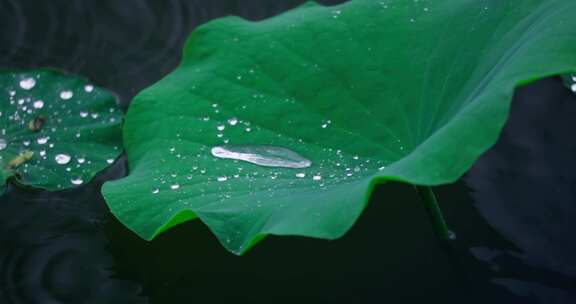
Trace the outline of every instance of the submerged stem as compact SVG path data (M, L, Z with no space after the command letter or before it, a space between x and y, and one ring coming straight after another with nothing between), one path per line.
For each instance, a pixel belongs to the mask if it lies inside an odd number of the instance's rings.
M415 186L415 188L418 193L423 201L427 211L431 219L434 228L436 233L440 239L445 240L454 240L454 234L449 230L435 195L431 187L425 186Z

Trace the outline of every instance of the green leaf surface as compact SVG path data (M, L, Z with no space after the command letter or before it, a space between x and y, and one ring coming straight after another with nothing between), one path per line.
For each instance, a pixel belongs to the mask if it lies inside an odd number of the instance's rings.
M127 226L143 238L150 240L166 229L196 217L200 218L230 251L241 254L266 235L297 235L333 239L345 233L360 215L375 184L394 181L423 185L436 185L454 182L495 142L506 119L514 88L539 78L575 70L576 63L576 2L561 0L499 0L389 1L354 0L338 7L324 7L310 4L278 17L256 23L228 17L195 30L187 42L181 64L175 71L137 96L129 109L124 132L130 172L127 178L105 184L103 193L113 213ZM227 144L238 151L244 149L262 151L266 146L285 148L312 162L309 168L278 168L211 156L211 149ZM392 200L378 203L394 204Z
M105 90L91 85L84 79L49 70L0 72L0 92L2 96L0 102L0 154L2 186L9 177L15 176L18 182L30 186L52 190L69 188L88 182L96 173L109 165L121 152L122 141L121 134L122 113L116 104L116 98Z

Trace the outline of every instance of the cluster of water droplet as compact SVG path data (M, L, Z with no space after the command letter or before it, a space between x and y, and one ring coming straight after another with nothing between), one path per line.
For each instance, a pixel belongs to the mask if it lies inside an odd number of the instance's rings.
M26 180L44 180L58 176L61 180L63 173L68 176L68 184L64 183L57 186L63 188L69 185L81 185L95 173L94 167L104 168L108 164L112 163L119 152L119 147L115 147L103 155L88 157L92 151L82 151L83 136L91 136L99 124L105 125L114 124L120 116L119 110L112 106L106 113L91 109L91 99L103 97L102 92L96 92L94 86L90 84L81 85L77 83L68 87L55 83L53 74L50 80L45 72L40 72L34 75L16 76L14 84L0 91L1 105L0 120L2 126L0 130L0 160L5 168L12 164L10 169L17 172ZM33 156L15 162L25 152ZM71 83L61 75L63 83ZM92 128L84 128L88 124Z
M401 2L400 4L403 6L409 4L414 5L409 11L414 12L414 16L409 17L408 20L411 23L415 23L418 19L421 14L430 12L430 5L429 0L413 0L411 3L407 2ZM396 8L398 5L393 1L389 0L387 1L381 1L377 2L378 6L382 9L386 10Z
M208 201L221 202L257 193L264 193L270 197L286 195L287 191L318 191L329 190L332 186L342 183L352 183L360 179L370 179L386 168L387 163L376 157L361 156L346 151L345 146L340 149L332 148L310 139L295 138L282 130L276 124L273 128L263 126L250 119L253 110L272 101L294 108L299 106L294 98L288 97L269 96L263 92L253 92L251 96L253 100L240 105L214 102L204 99L202 104L182 110L182 114L175 117L173 145L168 147L153 159L156 164L151 176L152 184L148 191L154 195L166 195L170 197L170 201L182 207L195 202L196 204ZM303 128L304 123L311 129L311 133L322 133L329 135L338 122L326 117L319 117L316 122L293 121L287 120L283 122L296 128ZM250 81L251 77L258 77L257 68L253 68L233 78L238 82ZM246 204L247 208L264 206L266 202L252 202L239 198L238 204ZM403 153L404 145L398 141L398 153ZM342 12L334 11L336 19ZM193 84L191 91L199 89ZM202 196L203 200L191 199ZM310 68L321 68L317 65Z
M570 75L570 88L572 91L572 92L576 93L576 75L572 75L571 77Z
M308 188L312 190L328 189L330 185L347 182L373 175L379 171L384 170L385 165L382 161L371 158L363 158L357 155L350 155L338 149L326 148L319 149L317 145L307 143L302 140L293 140L280 134L275 135L284 145L264 145L251 138L259 138L256 132L264 132L261 128L235 116L220 120L206 116L199 118L201 123L213 125L216 138L221 144L210 146L200 144L192 145L187 142L167 148L166 154L158 159L160 163L153 179L155 185L149 191L154 194L179 192L181 204L188 205L189 201L181 197L209 196L220 201L232 198L239 193L266 192L271 197L296 188ZM231 144L226 132L234 128L244 128L239 137L237 132L234 141L252 141L251 145L239 145ZM332 120L324 120L315 126L322 133L332 125ZM212 104L211 111L215 114L221 114L218 104ZM165 168L173 168L172 172L166 172ZM176 134L177 139L181 138L181 134ZM197 149L190 153L192 146ZM181 164L174 169L176 163ZM262 206L261 202L255 206Z

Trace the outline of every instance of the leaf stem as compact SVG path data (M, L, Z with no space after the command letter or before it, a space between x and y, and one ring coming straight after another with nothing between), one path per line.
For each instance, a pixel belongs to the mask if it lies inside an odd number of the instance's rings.
M435 231L439 238L446 241L455 239L455 237L453 232L449 230L435 195L431 187L427 186L414 186L423 201Z

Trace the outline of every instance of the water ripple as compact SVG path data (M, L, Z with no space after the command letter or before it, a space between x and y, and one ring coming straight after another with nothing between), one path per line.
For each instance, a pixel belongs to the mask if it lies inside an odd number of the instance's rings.
M50 66L82 74L92 79L97 83L118 93L121 97L124 105L136 94L145 87L158 80L177 66L184 41L190 32L197 26L215 18L230 15L238 15L251 20L257 20L272 16L306 2L302 0L291 0L277 1L273 0L229 1L176 0L156 1L129 0L123 1L106 0L98 1L72 1L0 0L0 21L2 26L0 40L0 66L20 68ZM343 2L343 0L321 1L325 4L333 4Z
M111 255L106 251L107 239L99 224L107 217L102 200L96 205L97 187L91 186L54 194L42 193L27 193L17 189L13 189L0 198L0 303L147 303L145 299L140 296L141 290L137 284L117 278L112 270L114 265Z

